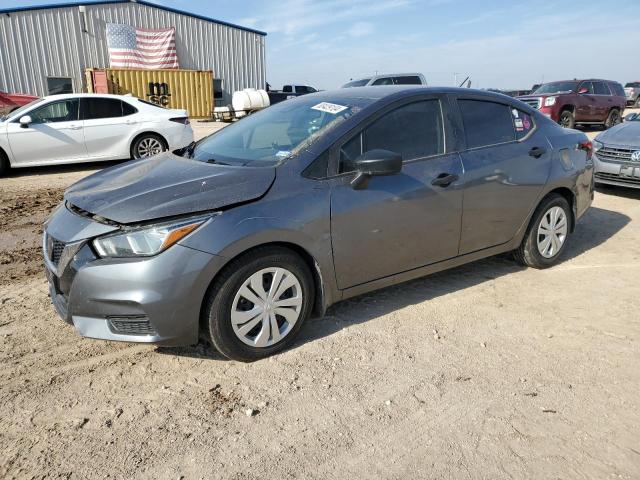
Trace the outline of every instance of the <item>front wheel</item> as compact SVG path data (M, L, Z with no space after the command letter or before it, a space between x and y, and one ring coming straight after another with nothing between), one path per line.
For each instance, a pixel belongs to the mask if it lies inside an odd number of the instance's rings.
M160 153L167 150L165 142L159 135L153 134L145 134L136 139L132 146L131 152L134 159L146 158Z
M559 194L553 194L546 197L537 208L520 247L514 251L514 257L520 263L526 266L541 269L550 267L557 262L565 248L569 234L571 218L571 209L566 199Z
M561 114L560 116L559 123L562 127L567 128L574 128L575 126L575 118L572 112L568 110L564 110Z
M314 285L311 273L303 259L289 249L278 247L264 247L252 251L233 261L221 274L208 293L203 319L211 341L217 350L230 359L248 362L257 360L271 355L288 347L292 343L312 309L314 296Z

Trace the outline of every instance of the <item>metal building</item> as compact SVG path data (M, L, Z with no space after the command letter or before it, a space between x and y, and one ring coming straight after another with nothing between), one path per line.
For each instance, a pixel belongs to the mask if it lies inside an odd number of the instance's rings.
M27 93L42 96L57 92L62 88L76 92L87 91L85 69L110 67L106 37L106 23L119 23L146 28L161 28L176 27L176 48L181 69L213 70L215 96L219 104L230 104L232 92L245 88L264 88L266 82L265 63L265 33L252 29L139 0L113 0L107 1L67 3L33 7L19 7L0 10L0 91Z

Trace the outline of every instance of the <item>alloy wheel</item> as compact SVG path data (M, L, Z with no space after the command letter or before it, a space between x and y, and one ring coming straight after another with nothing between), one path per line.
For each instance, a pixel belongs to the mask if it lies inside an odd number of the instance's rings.
M563 208L558 206L554 206L547 211L542 218L538 228L537 243L538 250L541 255L546 258L551 258L558 254L562 247L566 239L568 231L568 227L567 216Z
M142 139L138 144L136 151L138 158L143 158L155 155L161 153L164 149L162 143L156 138L152 137L148 137Z
M289 334L301 315L303 300L301 283L295 275L286 269L278 267L273 267L260 270L252 275L242 283L234 298L231 309L231 322L234 333L242 342L250 346L262 348L271 346L279 342Z

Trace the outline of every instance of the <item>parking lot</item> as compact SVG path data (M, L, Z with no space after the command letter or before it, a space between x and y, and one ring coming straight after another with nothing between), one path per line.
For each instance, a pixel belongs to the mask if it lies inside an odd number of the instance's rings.
M71 183L105 166L101 164L30 169L0 180L0 358L4 367L0 373L0 478L87 478L100 472L104 478L478 478L640 478L640 285L640 190L599 188L591 209L578 226L561 264L548 270L524 269L505 256L495 257L349 300L332 307L324 318L309 321L295 347L277 356L250 364L227 361L205 345L177 349L83 339L57 317L49 301L39 248L42 222ZM196 123L197 138L223 125L215 123Z

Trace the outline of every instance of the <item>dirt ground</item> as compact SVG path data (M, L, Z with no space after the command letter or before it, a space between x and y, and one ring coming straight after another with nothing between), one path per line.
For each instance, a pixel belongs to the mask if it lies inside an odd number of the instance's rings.
M50 305L39 252L41 224L69 184L105 165L87 165L22 171L0 182L0 478L169 478L200 479L307 478L600 479L640 479L640 190L599 188L593 206L578 227L561 264L544 272L520 267L506 257L496 257L346 301L331 308L325 318L309 321L294 348L273 358L246 365L226 360L207 347L168 348L82 339L57 317Z

